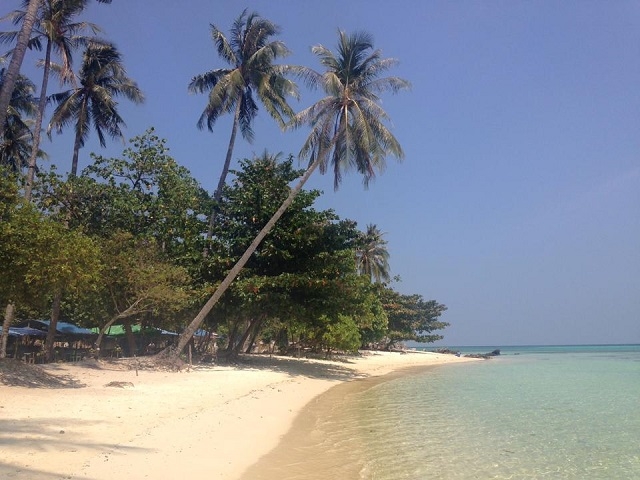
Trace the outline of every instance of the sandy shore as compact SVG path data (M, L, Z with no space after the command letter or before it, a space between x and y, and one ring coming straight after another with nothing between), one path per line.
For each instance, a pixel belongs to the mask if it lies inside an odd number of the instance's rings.
M421 352L405 353L375 353L339 361L305 360L263 356L246 356L239 367L211 366L180 373L124 370L114 365L94 362L50 365L45 367L49 373L71 376L84 386L80 388L53 389L0 386L0 478L28 480L68 479L119 480L193 478L238 479L246 469L275 447L291 425L295 417L309 401L338 383L364 377L383 375L405 367L469 361L455 356ZM104 387L114 381L134 384L125 388Z

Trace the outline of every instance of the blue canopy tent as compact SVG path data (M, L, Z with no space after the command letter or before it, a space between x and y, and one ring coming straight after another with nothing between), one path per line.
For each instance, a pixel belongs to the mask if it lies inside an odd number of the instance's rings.
M16 337L34 336L41 337L46 337L47 334L46 331L41 330L29 327L9 327L9 336ZM0 336L4 330L0 325Z
M89 336L94 334L90 329L84 328L68 322L58 321L56 327L56 333L61 335L82 336ZM49 331L50 320L26 320L16 325L16 327L27 328L44 332L45 334Z
M31 363L36 363L45 359L45 341L49 330L50 320L24 320L9 328L9 334L13 344L12 348L6 350L13 351L14 358L21 358ZM56 326L53 355L54 360L59 360L75 361L84 358L89 350L96 336L90 329L83 328L69 322L59 321Z

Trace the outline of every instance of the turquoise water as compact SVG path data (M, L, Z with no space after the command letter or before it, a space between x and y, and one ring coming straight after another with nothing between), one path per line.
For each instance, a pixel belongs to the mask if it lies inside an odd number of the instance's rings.
M503 355L490 360L458 365L449 365L338 386L319 398L303 414L277 450L263 460L246 478L312 479L316 478L384 480L411 479L640 479L640 346L532 347L501 348ZM483 353L496 347L475 347L467 351Z

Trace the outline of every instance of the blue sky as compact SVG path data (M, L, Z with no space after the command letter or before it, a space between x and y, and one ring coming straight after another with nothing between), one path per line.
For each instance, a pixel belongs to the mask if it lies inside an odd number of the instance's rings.
M341 217L356 220L361 228L372 222L387 233L393 273L403 279L394 287L405 293L418 293L449 306L442 319L450 323L443 345L487 345L601 343L640 343L640 3L636 1L390 1L366 0L309 2L257 1L250 3L205 0L140 2L115 1L110 5L93 4L86 13L121 50L130 76L136 80L148 99L143 106L121 105L128 139L154 126L160 136L167 139L172 155L211 191L219 175L230 132L230 118L221 119L212 133L195 128L207 97L186 93L192 76L225 65L217 58L209 33L209 22L226 32L245 6L283 27L280 37L294 53L285 61L320 68L309 49L315 43L334 48L337 29L369 31L385 56L398 58L400 65L391 73L412 81L412 91L383 97L383 106L393 119L392 128L407 154L401 165L390 159L386 170L365 191L356 175L348 175L339 191L334 193L332 177L316 175L307 186L325 191L317 207L334 209ZM239 140L233 157L242 158L264 151L298 153L305 131L282 133L263 110L257 120L253 145ZM63 172L71 166L72 138L60 134L42 145ZM90 151L117 157L124 147L115 141L102 151L94 138L80 154L80 168L87 166ZM318 95L304 91L296 110L309 106ZM0 15L19 7L20 0L4 0ZM29 53L23 71L31 75L37 55Z

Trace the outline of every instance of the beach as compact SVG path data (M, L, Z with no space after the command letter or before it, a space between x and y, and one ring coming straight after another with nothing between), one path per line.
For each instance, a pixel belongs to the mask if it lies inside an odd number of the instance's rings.
M239 479L246 470L274 448L290 428L297 415L311 400L338 384L356 379L384 375L404 368L472 361L466 358L428 352L369 352L360 356L338 357L333 360L301 359L263 355L244 355L236 366L198 366L178 372L130 369L119 363L89 361L72 364L53 364L44 366L47 372L65 377L74 388L40 388L0 385L0 478L28 480L69 479L103 480L118 479L172 479L187 475L194 478ZM112 382L120 382L119 386L105 386Z

